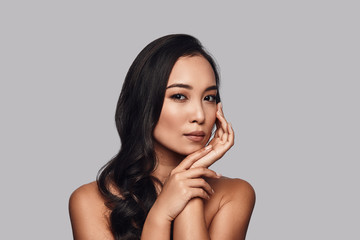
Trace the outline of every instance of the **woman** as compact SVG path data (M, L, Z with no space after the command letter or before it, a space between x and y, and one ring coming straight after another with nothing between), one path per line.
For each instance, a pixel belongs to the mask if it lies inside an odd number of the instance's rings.
M219 87L219 76L214 61L204 49L198 40L191 36L182 34L175 34L162 37L154 41L144 48L131 65L124 82L116 110L116 124L122 143L119 153L100 170L97 181L82 186L75 191L70 198L69 207L74 239L157 239L244 239L255 201L254 189L246 181L223 177L207 168L223 156L234 143L234 134L231 126L225 119L220 102ZM216 126L215 135L211 138L213 127Z

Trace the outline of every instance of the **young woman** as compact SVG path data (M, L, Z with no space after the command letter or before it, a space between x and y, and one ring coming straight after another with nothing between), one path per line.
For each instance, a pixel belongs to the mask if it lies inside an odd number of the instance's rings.
M122 88L115 115L116 124L121 140L121 148L118 154L100 170L97 181L81 186L70 197L69 207L74 239L140 239L144 240L195 239L217 239L222 240L245 239L247 229L255 202L255 194L250 184L243 180L223 177L208 168L225 154L234 143L234 134L231 126L224 117L219 94L219 75L214 61L204 49L198 40L191 36L182 34L175 34L162 37L152 42L141 51L129 69Z

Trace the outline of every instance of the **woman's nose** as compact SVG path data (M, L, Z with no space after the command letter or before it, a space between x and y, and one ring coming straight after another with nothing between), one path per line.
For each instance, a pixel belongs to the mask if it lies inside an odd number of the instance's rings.
M198 122L196 123L200 124L204 123L205 119L205 114L204 109L201 103L195 103L190 106L191 110L190 111L190 122Z

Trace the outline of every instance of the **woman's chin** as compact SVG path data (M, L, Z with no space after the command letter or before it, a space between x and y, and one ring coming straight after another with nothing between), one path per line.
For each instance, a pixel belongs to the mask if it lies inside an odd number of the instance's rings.
M181 154L186 156L191 154L203 148L204 146L205 148L205 144L203 147L203 145L199 145L197 146L192 146L185 149L184 150Z

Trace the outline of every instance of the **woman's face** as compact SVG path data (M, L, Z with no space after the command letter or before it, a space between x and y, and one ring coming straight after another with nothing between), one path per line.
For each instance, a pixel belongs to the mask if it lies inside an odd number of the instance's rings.
M201 148L208 142L216 119L216 101L217 89L214 72L209 62L203 56L193 56L189 57L182 57L178 59L173 68L169 77L163 105L159 120L154 130L155 146L156 151L163 151L171 152L182 155L188 155Z

